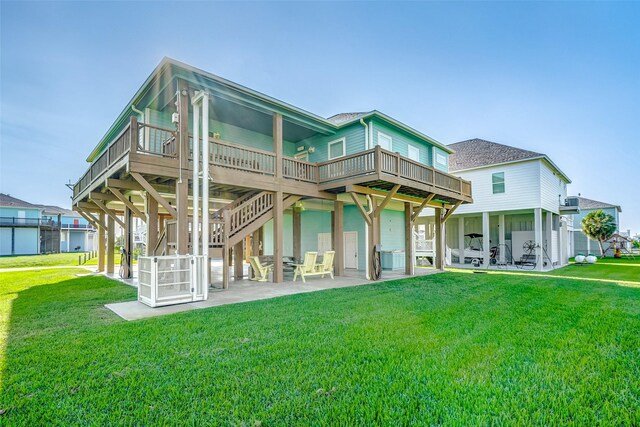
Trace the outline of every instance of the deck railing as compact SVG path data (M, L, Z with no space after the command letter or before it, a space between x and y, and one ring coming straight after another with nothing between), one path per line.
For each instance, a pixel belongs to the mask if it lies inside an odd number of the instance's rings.
M49 220L51 219L33 218L7 217L0 217L0 225L5 226L43 226L56 227L59 225L57 221Z
M85 173L74 186L73 193L74 198L87 188L107 170L122 159L133 147L135 151L144 154L172 158L177 157L176 144L176 131L138 122L133 116L129 124L114 138L91 165Z
M319 163L313 163L288 157L282 159L282 173L285 178L298 181L319 184L325 184L354 177L372 174L389 175L415 182L432 186L467 197L471 197L471 184L467 181L431 167L422 164L376 146L369 150ZM177 159L178 152L176 131L146 124L140 124L132 117L130 124L116 137L92 164L87 171L74 186L74 198L87 188L108 169L121 159L134 147L136 152L144 154ZM271 176L275 176L277 158L275 153L229 142L209 137L210 156L208 161L213 166Z

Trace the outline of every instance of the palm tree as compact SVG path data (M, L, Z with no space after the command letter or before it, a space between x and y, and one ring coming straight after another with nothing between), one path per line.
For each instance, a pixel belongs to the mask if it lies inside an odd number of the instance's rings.
M582 219L582 231L590 238L598 241L601 253L601 257L604 258L605 254L603 243L610 239L615 232L617 227L613 216L605 213L601 210L597 210L589 213Z

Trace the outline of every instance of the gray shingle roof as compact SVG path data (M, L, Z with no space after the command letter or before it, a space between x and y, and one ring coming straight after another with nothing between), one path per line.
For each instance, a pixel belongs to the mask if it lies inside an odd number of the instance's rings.
M0 206L6 207L25 208L32 208L39 209L39 206L30 203L3 193L0 193Z
M55 215L59 214L67 216L75 216L79 217L80 216L77 212L57 206L53 205L45 205L40 204L36 205L36 206L43 209L45 214L50 214Z
M579 209L595 209L616 208L620 213L622 208L618 205L615 205L590 199L579 196L570 196L570 198L574 198L578 199Z
M368 114L370 112L349 112L347 113L340 113L330 117L327 120L337 125L349 121L353 120L357 118L362 117Z
M479 167L505 163L539 157L545 156L544 154L518 148L485 140L476 138L451 144L447 146L456 152L449 156L449 170L452 171L464 170Z

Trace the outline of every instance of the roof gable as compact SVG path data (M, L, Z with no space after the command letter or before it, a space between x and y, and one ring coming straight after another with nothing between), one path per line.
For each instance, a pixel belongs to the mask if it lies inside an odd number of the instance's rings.
M578 204L580 209L598 209L615 208L619 212L621 212L621 206L598 201L591 199L586 198L579 196L572 196L569 198L574 198L578 200Z

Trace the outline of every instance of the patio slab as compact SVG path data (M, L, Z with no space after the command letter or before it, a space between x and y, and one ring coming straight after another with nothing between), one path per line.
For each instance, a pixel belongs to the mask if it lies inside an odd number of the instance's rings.
M313 292L331 289L367 285L378 282L368 281L362 274L353 272L341 277L337 277L333 280L316 278L307 280L307 283L288 281L278 284L270 282L257 282L246 279L231 282L228 290L212 288L209 292L209 298L205 301L194 302L154 308L148 306L136 300L109 304L104 305L123 319L130 321L204 308L275 298L288 295ZM394 272L384 272L382 281L386 281L412 277ZM421 268L416 270L416 275L424 275L437 274L439 270ZM130 279L126 284L133 285Z

